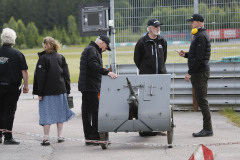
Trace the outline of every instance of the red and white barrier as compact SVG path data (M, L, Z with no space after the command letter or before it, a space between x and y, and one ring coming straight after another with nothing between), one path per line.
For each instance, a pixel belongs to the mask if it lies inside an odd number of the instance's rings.
M214 160L214 157L216 157L214 153L208 148L205 146L201 144L201 145L198 146L198 147L194 152L189 159L190 160Z

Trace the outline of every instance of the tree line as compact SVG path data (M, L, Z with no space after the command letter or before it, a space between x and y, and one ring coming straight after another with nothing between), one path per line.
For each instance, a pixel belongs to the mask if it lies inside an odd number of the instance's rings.
M34 22L39 31L40 34L42 34L44 30L50 30L54 29L54 26L59 26L67 28L68 22L67 23L68 16L72 15L77 19L78 19L79 13L79 5L82 4L95 3L99 3L108 1L110 0L0 0L0 30L1 28L4 23L8 22L11 17L13 17L18 20L19 19L20 19L26 24L31 23L29 22Z
M61 43L66 45L83 44L89 43L89 40L93 38L89 37L81 37L79 30L79 5L89 3L99 3L109 1L107 0L0 0L0 29L8 27L13 29L17 32L16 47L23 48L31 48L40 46L44 37L47 36L52 36L60 41Z
M17 35L16 43L16 47L21 49L38 47L41 46L44 37L49 36L51 36L58 40L64 45L84 44L88 43L91 38L89 37L80 37L79 35L79 31L77 26L75 17L71 15L67 17L67 28L54 25L52 30L43 29L42 34L39 33L39 31L34 22L29 22L29 23L25 25L21 19L17 20L14 19L14 17L11 17L8 23L3 23L3 28L9 27L10 28L16 31Z
M19 48L32 48L40 45L44 36L50 35L54 37L64 44L68 45L75 44L87 44L92 37L81 37L79 28L79 5L81 4L98 3L109 2L109 0L16 0L0 0L0 28L9 27L17 31L17 44ZM117 29L116 42L121 42L126 39L118 40L118 35L123 35L127 33L127 36L132 38L134 41L146 31L146 24L150 17L158 18L165 26L160 30L170 32L174 31L181 32L187 29L189 25L186 21L194 11L193 2L195 1L177 0L127 0L115 0L115 26ZM240 28L240 11L239 2L235 0L230 1L222 0L215 0L215 4L209 2L209 0L201 0L199 4L199 13L204 15L205 19L205 27L208 29L233 28Z

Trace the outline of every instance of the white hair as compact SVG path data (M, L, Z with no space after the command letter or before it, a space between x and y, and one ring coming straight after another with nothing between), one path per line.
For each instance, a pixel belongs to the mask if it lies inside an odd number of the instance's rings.
M101 37L97 37L95 41L95 43L98 43L99 41L99 43L103 41L99 38Z
M152 33L157 36L158 35L160 35L161 31L159 29L159 32L155 32L151 30ZM150 32L149 28L152 28L154 26L148 26L147 29L148 32Z
M15 31L9 28L5 28L2 30L1 39L2 41L1 42L2 46L3 44L14 45L15 43L16 37L17 39L16 33Z
M147 32L149 32L149 28L147 26Z

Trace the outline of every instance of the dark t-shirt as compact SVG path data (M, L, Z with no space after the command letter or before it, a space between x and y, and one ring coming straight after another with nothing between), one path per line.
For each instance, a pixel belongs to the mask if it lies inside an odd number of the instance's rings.
M10 46L6 46L4 45L0 47L0 83L3 85L9 85L20 86L22 78L22 70L27 70L28 68L25 58L25 56L19 51L15 49Z

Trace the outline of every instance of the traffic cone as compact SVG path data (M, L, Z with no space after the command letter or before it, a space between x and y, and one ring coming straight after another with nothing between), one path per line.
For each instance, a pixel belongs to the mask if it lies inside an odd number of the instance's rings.
M201 145L198 146L198 147L194 152L189 159L190 160L214 160L214 156L215 158L216 156L210 149L205 146L201 144Z

